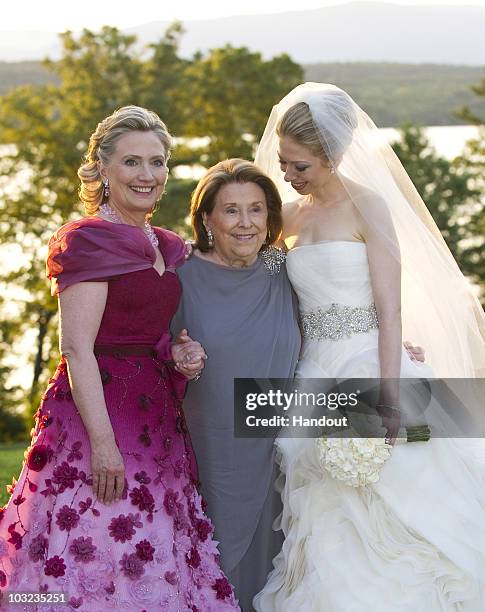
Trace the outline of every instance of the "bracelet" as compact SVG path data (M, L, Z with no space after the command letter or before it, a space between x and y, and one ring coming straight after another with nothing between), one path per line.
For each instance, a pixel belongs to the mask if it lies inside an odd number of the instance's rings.
M382 418L387 417L394 417L401 416L401 408L395 404L395 406L391 405L377 404L376 409L377 412Z
M398 412L401 412L401 407L398 405L378 404L377 403L376 408L381 408L388 410L394 410Z

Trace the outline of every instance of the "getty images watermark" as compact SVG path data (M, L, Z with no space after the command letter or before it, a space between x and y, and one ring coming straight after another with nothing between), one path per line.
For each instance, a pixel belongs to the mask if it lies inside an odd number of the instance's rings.
M312 408L319 407L334 411L340 408L350 408L357 407L359 390L350 393L340 392L332 392L328 393L320 392L308 392L295 390L289 393L278 389L270 389L266 392L250 392L245 394L245 406L247 411L254 411L260 408L271 408L285 411L293 410L291 415L274 414L269 417L259 417L254 414L247 415L245 420L247 427L348 427L348 416L330 416L326 414L316 417L307 416L296 410L300 408Z
M427 432L427 437L441 438L458 437L485 438L485 419L483 415L483 399L485 395L485 379L315 379L234 379L234 437L351 437L382 438L391 427L396 430L396 435L414 439L416 432ZM388 405L397 409L387 410Z

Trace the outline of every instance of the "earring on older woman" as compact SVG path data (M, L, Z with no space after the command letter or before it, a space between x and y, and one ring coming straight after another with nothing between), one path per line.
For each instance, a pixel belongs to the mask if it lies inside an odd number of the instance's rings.
M110 180L106 179L103 181L104 189L104 197L107 198L108 198L110 194L109 181Z
M208 245L211 249L213 247L214 243L214 236L212 231L209 227L206 231L207 231Z

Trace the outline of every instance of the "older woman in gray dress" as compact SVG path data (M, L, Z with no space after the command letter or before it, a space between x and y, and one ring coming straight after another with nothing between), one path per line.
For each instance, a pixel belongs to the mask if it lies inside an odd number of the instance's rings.
M234 587L243 612L253 611L252 598L263 586L273 558L281 548L283 534L272 529L272 523L281 510L281 499L273 487L276 474L273 439L243 439L234 437L233 398L233 380L237 377L284 378L293 376L300 348L300 339L295 298L286 274L284 253L272 246L281 232L281 199L272 181L250 162L232 158L219 163L210 169L199 183L192 197L191 217L196 243L193 255L179 271L184 293L171 327L176 334L185 327L201 343L209 356L201 379L190 385L184 403L185 414L197 458L202 495L207 500L207 512L215 524L215 537L220 543L221 565Z

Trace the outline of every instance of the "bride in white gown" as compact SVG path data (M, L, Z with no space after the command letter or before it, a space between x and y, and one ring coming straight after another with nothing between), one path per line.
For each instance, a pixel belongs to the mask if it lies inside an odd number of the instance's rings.
M466 377L485 376L484 314L459 270L417 192L389 146L383 142L374 124L346 93L332 85L310 83L297 87L273 109L256 157L256 163L274 179L288 203L284 208L284 240L288 250L287 271L299 299L304 343L296 376L307 378L361 378ZM428 442L396 444L376 483L356 488L334 478L321 465L315 439L280 439L276 441L285 482L281 493L284 507L280 522L286 539L265 587L253 602L257 612L435 612L440 611L481 612L485 611L485 443L480 439L431 438ZM427 348L426 366L413 361L401 345L403 332ZM390 385L384 401L390 411L405 410L397 389Z

